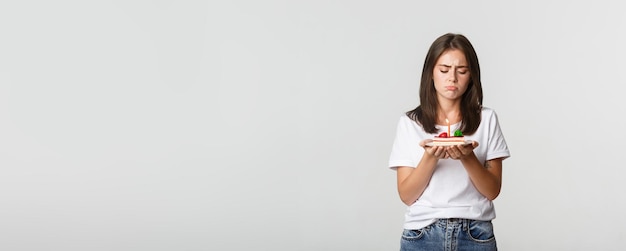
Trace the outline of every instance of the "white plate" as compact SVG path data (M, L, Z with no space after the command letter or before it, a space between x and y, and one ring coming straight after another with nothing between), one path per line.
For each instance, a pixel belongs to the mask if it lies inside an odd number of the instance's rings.
M426 143L426 146L444 146L461 145L465 145L472 144L473 141L471 140L465 140L465 142L430 142Z

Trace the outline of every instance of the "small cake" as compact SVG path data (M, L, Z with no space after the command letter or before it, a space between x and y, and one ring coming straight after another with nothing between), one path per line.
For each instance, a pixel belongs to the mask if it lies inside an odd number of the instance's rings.
M452 137L448 136L448 132L444 132L433 138L432 145L435 146L443 146L458 145L465 144L466 142L464 137L461 131L457 129Z

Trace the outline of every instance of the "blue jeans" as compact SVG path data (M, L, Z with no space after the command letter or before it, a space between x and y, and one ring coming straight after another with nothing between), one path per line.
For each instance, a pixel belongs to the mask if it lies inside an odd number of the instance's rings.
M414 230L404 229L401 239L401 251L493 251L497 251L496 241L493 230L493 226L491 221L482 221L463 219L456 219L440 219L434 223L421 229Z

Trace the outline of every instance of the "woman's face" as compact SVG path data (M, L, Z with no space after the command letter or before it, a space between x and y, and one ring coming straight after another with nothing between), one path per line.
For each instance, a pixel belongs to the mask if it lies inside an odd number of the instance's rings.
M433 70L433 81L439 99L442 98L452 100L460 99L468 86L470 78L470 71L465 56L462 51L456 49L452 49L444 52L438 59Z

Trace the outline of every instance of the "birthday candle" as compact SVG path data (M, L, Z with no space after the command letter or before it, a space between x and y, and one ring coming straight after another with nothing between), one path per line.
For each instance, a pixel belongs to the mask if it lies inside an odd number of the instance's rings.
M445 119L446 121L448 129L447 132L448 137L451 137L450 130L450 123L448 119L447 118Z

